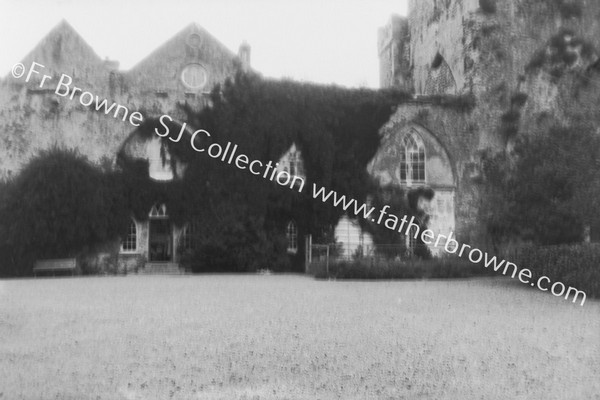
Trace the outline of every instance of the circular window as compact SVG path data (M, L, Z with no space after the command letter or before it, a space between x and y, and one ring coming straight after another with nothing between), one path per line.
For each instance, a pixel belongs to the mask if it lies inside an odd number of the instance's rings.
M208 78L208 74L206 70L202 65L198 64L188 64L183 70L181 76L182 82L188 87L192 89L200 89L206 85Z

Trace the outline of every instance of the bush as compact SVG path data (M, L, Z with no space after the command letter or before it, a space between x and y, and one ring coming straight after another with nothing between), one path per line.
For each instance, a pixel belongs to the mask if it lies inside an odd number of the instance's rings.
M0 258L2 264L0 272L6 275L28 275L35 260L42 258L64 258L79 257L92 252L95 246L115 240L127 229L128 216L119 196L119 180L116 174L106 173L92 165L82 156L70 150L53 149L42 153L26 166L15 180L9 183L0 199Z
M309 273L313 275L318 279L349 279L380 280L409 279L434 279L465 278L478 275L489 275L490 271L481 266L461 259L447 257L428 260L387 260L372 258L364 258L352 260L331 260L328 267L325 261L313 263L309 268Z
M567 286L571 286L584 291L588 297L600 297L600 244L579 244L577 245L568 245L541 247L527 246L516 251L511 261L515 262L520 268L527 268L533 271L537 277L546 276L554 282L561 282Z

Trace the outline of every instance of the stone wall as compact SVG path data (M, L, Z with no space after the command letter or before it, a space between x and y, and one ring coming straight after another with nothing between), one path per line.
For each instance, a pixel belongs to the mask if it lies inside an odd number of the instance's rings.
M72 85L108 101L109 105L115 102L128 108L130 114L138 110L146 116L157 116L168 114L176 118L184 117L178 105L187 104L197 109L207 105L207 94L216 85L234 74L238 58L207 32L195 24L191 24L129 71L119 71L115 62L103 61L69 24L64 21L56 27L21 61L27 68L34 62L44 65L42 73L53 76L41 89L39 83L43 75L37 75L26 84L25 77L17 79L9 75L0 81L0 179L10 175L16 175L22 166L41 150L56 146L76 149L94 162L112 162L121 146L135 128L127 121L94 110L94 105L86 107L79 102L77 94L72 100L53 93L62 73L67 74L73 79ZM183 74L191 68L187 78L196 85L190 86L184 84ZM206 71L205 82L196 84Z
M124 123L90 111L77 101L58 96L53 91L62 73L70 75L79 87L103 97L107 95L106 80L108 73L104 63L67 23L63 22L48 34L32 52L21 62L28 68L34 61L45 66L41 72L52 76L52 80L40 88L39 83L42 75L37 75L26 84L24 78L16 79L9 75L0 85L0 178L16 173L30 158L41 150L56 146L63 146L77 149L94 161L99 161L117 147L127 128Z
M598 59L600 46L600 2L592 0L532 0L496 1L493 10L481 8L478 0L411 0L409 4L409 36L398 36L398 40L409 40L410 62L404 80L413 80L415 95L469 94L475 99L475 106L470 112L460 112L424 102L400 105L391 123L419 123L435 136L447 151L454 169L456 189L455 195L456 229L459 239L485 247L485 227L478 216L481 205L481 184L480 157L485 151L497 152L510 149L516 137L542 131L553 125L586 124L597 131L600 121L600 113L597 106L600 95L600 71ZM593 54L583 57L576 57L559 78L553 77L551 68L531 70L528 66L559 32L571 32L578 41L594 48ZM506 116L509 111L516 112L514 126L507 129ZM524 104L515 106L515 99L526 99ZM577 53L583 52L581 45L573 50ZM403 65L404 59L398 59L398 65Z
M409 23L407 18L394 15L390 19L389 23L378 30L378 51L380 63L380 87L397 87L410 92L413 89L412 78L410 74L410 38Z
M434 137L448 157L450 173L454 180L453 185L437 184L430 176L427 183L432 183L432 188L442 191L450 189L454 189L455 234L460 240L471 243L481 242L480 238L481 228L478 223L478 174L478 161L472 149L477 147L478 139L478 133L475 127L475 117L472 112L436 105L423 101L416 101L400 105L392 117L390 123L399 127L414 124L419 125ZM430 154L435 148L430 143L427 147ZM431 163L431 157L427 161Z
M456 84L457 93L469 92L468 82L465 69L465 59L466 35L465 28L473 11L477 9L477 0L410 0L409 5L410 43L410 61L416 94L440 94L431 91L437 87L431 84L427 85L427 81L431 81L432 65L438 54L443 58Z

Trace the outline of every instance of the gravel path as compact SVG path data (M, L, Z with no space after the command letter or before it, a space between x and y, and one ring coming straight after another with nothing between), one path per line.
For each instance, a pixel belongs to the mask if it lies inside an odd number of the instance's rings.
M108 399L112 400L173 399L344 399L600 399L600 301L588 300L584 308L535 290L513 285L503 278L448 281L350 282L316 281L304 276L214 275L206 276L146 276L20 280L0 281L0 399Z

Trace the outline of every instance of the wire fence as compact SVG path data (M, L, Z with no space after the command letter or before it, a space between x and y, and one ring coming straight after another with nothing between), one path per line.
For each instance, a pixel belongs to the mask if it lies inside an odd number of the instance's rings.
M381 260L402 260L414 258L412 250L405 245L399 244L389 244L367 245L362 243L350 244L345 244L337 243L335 244L311 244L308 248L309 253L307 257L308 264L313 263L326 263L328 266L332 261L360 259Z

